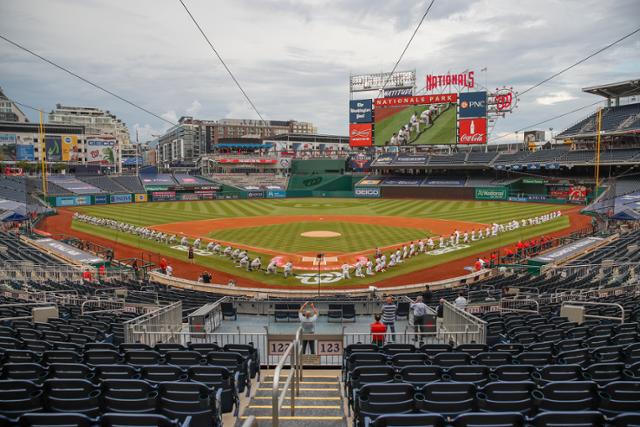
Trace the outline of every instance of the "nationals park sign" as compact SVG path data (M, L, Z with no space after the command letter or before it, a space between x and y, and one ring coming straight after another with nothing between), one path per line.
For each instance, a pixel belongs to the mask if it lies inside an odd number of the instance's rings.
M452 93L448 94L442 94L426 95L402 97L386 98L376 98L373 104L377 107L384 107L403 106L414 105L431 104L452 103L456 103L458 99L458 93Z

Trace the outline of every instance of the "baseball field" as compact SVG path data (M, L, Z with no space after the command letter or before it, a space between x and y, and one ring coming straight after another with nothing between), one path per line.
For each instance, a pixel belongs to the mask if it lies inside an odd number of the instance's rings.
M387 254L405 244L429 237L449 236L456 230L462 232L483 229L489 224L531 217L558 210L567 210L571 208L555 205L484 201L324 199L270 199L148 203L79 207L72 210L92 216L111 219L149 228L193 240L200 237L204 245L211 241L247 250L251 257L262 256L264 267L275 255L294 263L296 273L303 274L315 268L310 258L320 251L328 257L323 270L338 270L343 262L353 263L358 257L370 255L379 247ZM518 241L556 232L569 227L569 216L564 216L542 224L503 233L493 238L475 241L454 250L440 254L416 256L393 268L373 276L341 280L335 285L371 284L397 276L447 264L451 261L479 254L487 255L489 251ZM74 220L71 229L162 256L186 260L185 248L164 244L119 231ZM202 267L230 275L272 285L301 285L296 277L285 279L280 275L267 275L262 272L250 272L238 267L229 258L204 252L195 256L195 263Z

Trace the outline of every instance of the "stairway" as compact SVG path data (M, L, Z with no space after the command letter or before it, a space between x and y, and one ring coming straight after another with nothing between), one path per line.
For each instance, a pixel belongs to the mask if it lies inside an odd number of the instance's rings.
M302 426L307 427L343 427L347 426L340 386L340 372L333 371L324 371L304 372L303 378L300 384L300 396L295 397L295 415L291 416L289 389L287 392L284 404L280 411L279 426L284 427ZM237 422L235 427L240 427L249 415L255 415L259 427L267 427L272 426L272 395L273 377L265 374L248 405ZM281 383L285 382L289 371L282 371Z

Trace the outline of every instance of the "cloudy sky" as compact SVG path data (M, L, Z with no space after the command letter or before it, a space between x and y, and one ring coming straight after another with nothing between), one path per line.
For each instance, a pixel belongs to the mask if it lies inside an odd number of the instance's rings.
M313 121L322 133L347 134L348 74L390 71L429 1L392 0L184 0L266 119ZM178 0L1 0L0 5L0 34L9 38L172 121L183 115L206 119L235 118L257 118L187 16ZM639 27L640 0L478 0L436 0L430 13L398 69L417 69L418 83L424 85L424 75L473 69L489 88L506 85L523 90ZM145 140L169 125L60 71L0 39L0 85L10 98L50 111L56 104L99 106L115 113ZM596 101L595 96L581 93L581 87L640 77L640 33L522 97L517 112L496 123L494 138ZM592 111L594 107L537 127L560 131ZM507 135L502 142L515 138ZM479 70L487 66L486 75ZM26 111L35 120L33 111Z

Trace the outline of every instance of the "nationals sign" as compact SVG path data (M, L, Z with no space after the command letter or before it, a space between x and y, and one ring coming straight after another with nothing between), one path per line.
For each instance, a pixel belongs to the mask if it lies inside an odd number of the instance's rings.
M368 123L361 124L357 123L353 123L349 125L350 145L351 147L355 147L372 146L372 124Z
M459 119L459 144L487 144L487 118L474 118L472 119Z
M413 105L434 104L455 103L458 99L458 93L453 93L451 94L445 94L413 96L406 97L384 98L375 98L374 103L375 107L384 106L404 106Z
M473 88L475 83L474 78L474 71L470 71L458 74L453 74L449 73L441 75L426 75L426 90L429 91L445 86L456 86L469 88Z

